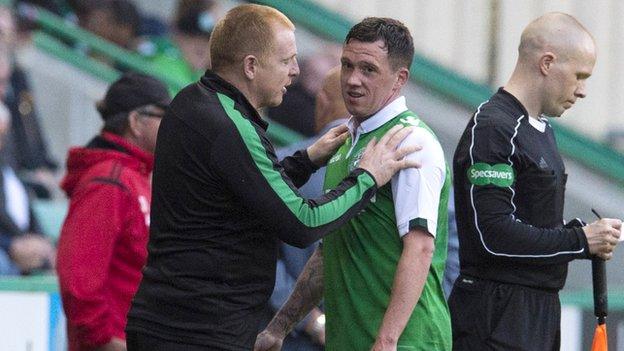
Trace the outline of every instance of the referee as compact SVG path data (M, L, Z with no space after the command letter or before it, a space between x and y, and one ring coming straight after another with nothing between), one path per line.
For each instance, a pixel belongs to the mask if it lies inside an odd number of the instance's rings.
M558 293L565 283L568 261L596 256L609 260L620 235L621 220L604 219L582 227L563 227L564 192L567 176L563 162L557 148L552 128L545 116L559 117L579 99L586 97L586 81L592 73L596 57L594 40L589 32L573 17L562 13L549 13L531 22L522 33L517 64L509 82L488 100L480 105L465 129L454 155L454 182L460 250L461 273L455 284L449 300L453 328L454 350L558 350L560 343L560 305Z

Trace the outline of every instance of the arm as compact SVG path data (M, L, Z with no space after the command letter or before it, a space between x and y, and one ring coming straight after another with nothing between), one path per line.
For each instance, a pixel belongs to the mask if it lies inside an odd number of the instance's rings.
M226 112L233 122L231 127L222 129L212 145L210 152L210 169L217 174L220 184L224 184L236 197L244 209L263 221L263 225L283 241L294 246L301 247L308 246L347 221L364 208L379 186L386 183L398 169L414 166L411 162L403 160L403 156L416 149L395 149L409 130L400 131L395 129L388 133L376 145L372 144L360 161L360 168L356 169L333 190L316 199L303 199L278 162L266 136L234 109L233 101L224 96L219 95Z
M398 341L409 320L420 297L427 279L435 247L435 238L442 190L446 179L446 164L441 146L432 134L425 129L419 128L404 140L404 144L421 144L424 152L407 156L416 160L423 166L418 169L401 170L392 181L392 191L398 233L401 237L403 246L396 270L389 301L372 350L396 350Z
M403 237L403 249L395 275L389 304L385 314L374 345L372 350L396 350L397 343L421 295L429 270L434 250L434 238L426 231L419 229L414 229Z
M305 184L312 173L316 171L320 167L325 166L329 159L346 140L348 136L348 127L344 124L331 129L312 144L304 150L297 151L293 156L284 158L281 163L284 170L298 188Z
M486 253L500 260L530 264L561 264L577 258L588 257L587 241L581 228L539 228L519 221L515 216L516 208L513 200L517 193L517 178L522 170L522 160L517 157L517 152L510 146L515 131L513 126L490 122L485 114L482 121L478 119L472 131L473 141L466 167L470 173L470 167L478 163L484 163L492 166L503 167L514 172L514 181L510 184L474 184L465 173L459 177L465 179L463 184L458 185L467 189L471 210L471 220Z
M286 157L279 163L283 168L286 175L290 178L297 189L307 182L309 178L319 167L312 162L308 153L306 150L301 150L296 152L291 156Z
M121 187L108 183L91 183L72 197L68 215L64 223L59 241L57 261L57 268L64 309L69 323L77 327L79 339L82 345L94 348L110 342L113 336L107 283L109 278L109 267L118 235L121 233L124 223L123 219L127 209L125 205L132 200Z
M322 246L319 246L312 255L297 281L295 288L286 302L274 317L264 331L258 335L254 350L258 351L267 350L279 350L282 341L300 320L301 320L319 303L322 297L324 287L323 282L323 267Z

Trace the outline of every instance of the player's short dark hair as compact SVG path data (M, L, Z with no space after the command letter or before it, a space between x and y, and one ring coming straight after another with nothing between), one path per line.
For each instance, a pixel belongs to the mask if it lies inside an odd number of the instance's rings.
M404 66L410 69L414 54L414 48L413 39L407 27L401 22L392 18L368 17L351 28L344 42L346 44L351 40L355 40L368 43L383 40L387 49L389 61L393 69L397 69Z

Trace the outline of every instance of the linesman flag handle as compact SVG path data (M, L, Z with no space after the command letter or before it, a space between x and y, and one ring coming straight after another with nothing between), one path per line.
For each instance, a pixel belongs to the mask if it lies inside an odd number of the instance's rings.
M606 278L606 262L602 259L598 257L594 257L592 260L592 274L593 286L594 308L594 314L598 320L598 324L604 324L608 313L607 279Z
M606 323L606 318L608 314L608 300L607 289L606 266L606 261L598 257L592 257L592 276L593 286L594 308L594 313L597 319L597 324L594 335L591 351L608 351L608 345ZM590 210L600 219L602 217L593 209Z

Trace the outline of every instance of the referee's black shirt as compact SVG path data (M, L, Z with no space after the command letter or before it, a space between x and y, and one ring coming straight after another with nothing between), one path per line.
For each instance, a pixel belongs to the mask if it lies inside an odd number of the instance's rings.
M456 149L453 160L456 216L460 246L461 274L473 277L549 290L558 290L563 287L567 273L567 262L577 258L586 258L589 254L586 238L581 228L563 228L564 195L567 176L563 162L557 148L552 127L544 120L543 132L530 123L527 111L516 98L501 88L487 101L480 105L468 124Z

